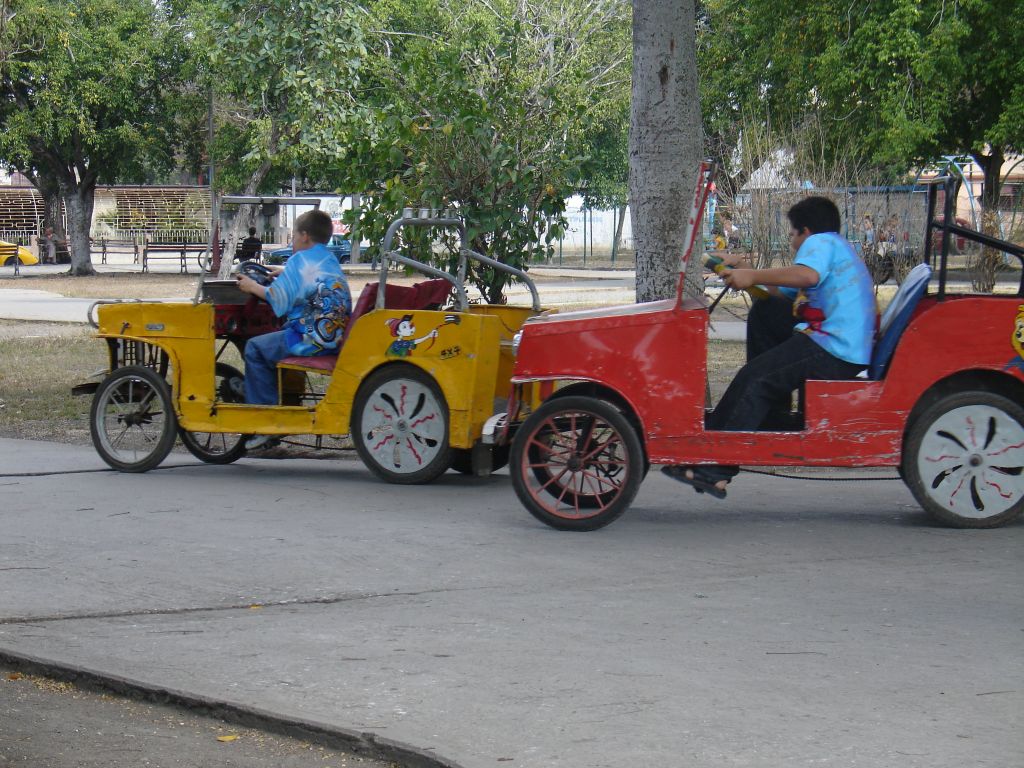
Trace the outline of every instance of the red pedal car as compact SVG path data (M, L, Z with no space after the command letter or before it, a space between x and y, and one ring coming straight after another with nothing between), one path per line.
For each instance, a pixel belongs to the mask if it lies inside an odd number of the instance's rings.
M806 382L794 427L788 431L731 432L706 430L706 365L709 313L706 301L683 296L681 276L675 299L597 310L535 317L526 321L519 339L508 413L485 429L485 442L512 441L510 468L517 496L535 517L560 530L594 530L610 523L627 510L651 464L731 464L812 467L896 467L921 506L943 524L983 529L1007 523L1024 511L1024 277L1016 295L955 295L947 291L947 256L951 237L962 237L1014 255L1024 262L1024 249L952 223L954 195L951 180L945 186L945 215L940 223L935 216L938 184L929 187L927 228L941 235L941 250L934 256L927 235L922 265L904 283L884 316L867 379ZM710 164L701 167L681 269L684 274L713 174Z

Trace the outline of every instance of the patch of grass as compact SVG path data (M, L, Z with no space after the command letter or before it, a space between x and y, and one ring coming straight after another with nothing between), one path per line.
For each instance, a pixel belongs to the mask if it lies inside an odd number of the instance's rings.
M723 393L738 371L746 361L746 347L745 342L737 341L728 341L711 339L708 346L707 368L713 403L717 403Z
M198 280L198 275L141 274L129 273L105 273L92 276L73 277L66 275L42 275L26 277L3 284L4 288L47 291L71 298L123 299L190 298L195 292Z
M86 381L91 374L107 367L106 345L102 341L92 338L86 329L69 335L44 338L0 338L0 436L77 443L89 442L88 413L91 399L87 397L73 397L70 392L71 386Z

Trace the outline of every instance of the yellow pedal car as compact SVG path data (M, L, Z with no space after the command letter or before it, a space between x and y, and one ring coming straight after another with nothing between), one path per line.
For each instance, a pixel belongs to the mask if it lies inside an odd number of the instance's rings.
M110 371L100 383L76 388L77 392L93 391L90 424L94 446L107 464L124 472L143 472L160 465L179 437L196 457L211 463L230 463L244 454L244 437L251 435L349 435L360 457L373 472L390 483L428 483L450 468L482 474L505 462L505 454L479 441L485 421L502 408L513 366L512 338L527 318L542 311L535 285L525 273L468 250L463 224L457 219L405 217L392 222L384 241L378 282L368 284L354 306L345 341L336 356L287 358L278 365L282 403L272 406L244 404L241 392L244 373L218 359L229 343L242 349L247 338L276 329L278 322L265 304L252 302L229 280L204 280L193 303L99 302L94 306L99 337L109 344ZM461 238L457 273L446 273L390 249L397 230L409 226L456 229ZM526 284L533 298L531 307L469 304L463 282L469 258L513 275ZM412 287L387 284L390 262L410 267L432 279ZM325 387L312 388L306 383L313 377L328 377Z

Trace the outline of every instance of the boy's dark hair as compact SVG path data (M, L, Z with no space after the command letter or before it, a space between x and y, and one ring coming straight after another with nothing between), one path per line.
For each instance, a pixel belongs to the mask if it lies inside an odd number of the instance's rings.
M250 237L254 237L256 235L257 231L255 227L249 227L248 232Z
M307 234L314 242L324 244L329 242L333 233L333 222L331 218L326 212L319 210L312 210L297 217L294 224L295 230Z
M800 233L806 228L813 234L832 232L839 233L841 224L840 214L834 202L827 198L819 196L810 196L796 203L787 211L787 215L793 228Z

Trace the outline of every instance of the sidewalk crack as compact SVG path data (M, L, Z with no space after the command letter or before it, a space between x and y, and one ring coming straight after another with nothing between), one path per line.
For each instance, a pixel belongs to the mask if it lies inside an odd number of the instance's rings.
M198 606L177 608L75 613L0 618L0 626L23 624L34 625L55 622L100 619L111 619L147 616L170 616L258 609L265 608L297 606L329 605L351 602L399 597L413 597L425 595L484 590L497 588L490 586L466 588L443 588L412 591L398 591L383 593L358 593L315 598L298 598L267 602L251 602L218 606Z

